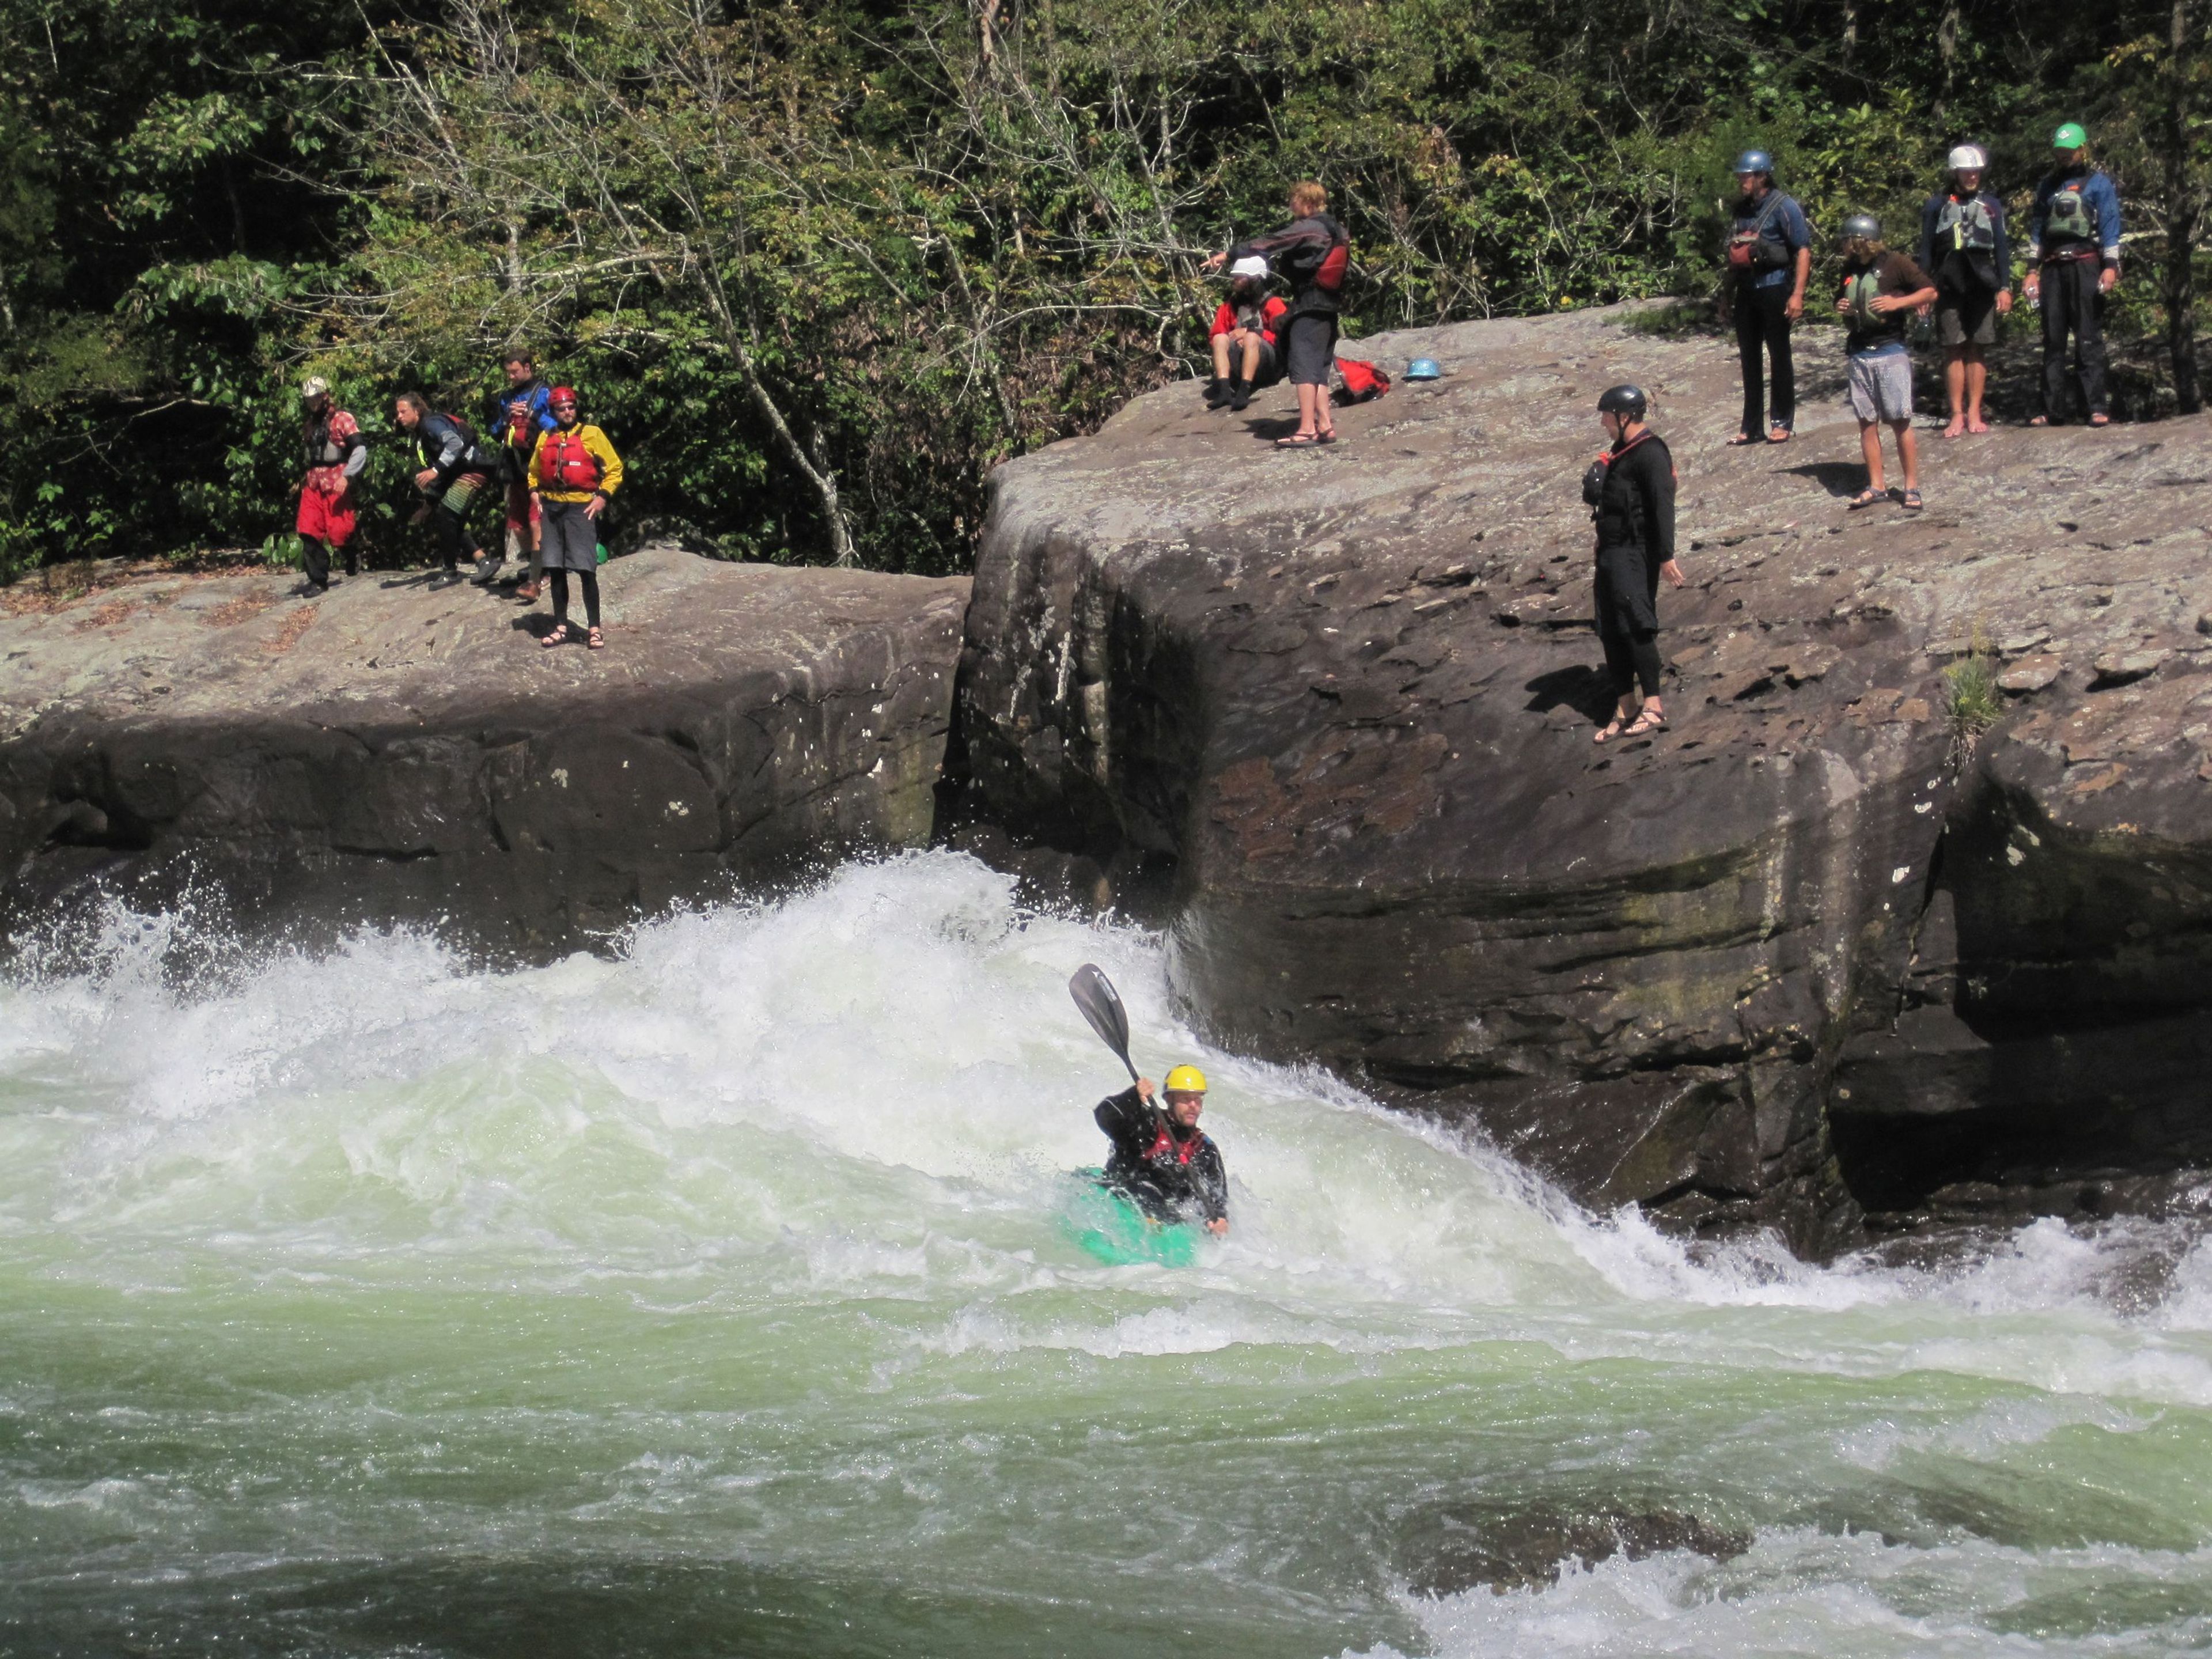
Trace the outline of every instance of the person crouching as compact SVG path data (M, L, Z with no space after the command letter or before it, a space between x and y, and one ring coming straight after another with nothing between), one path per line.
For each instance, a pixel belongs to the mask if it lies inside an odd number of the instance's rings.
M1939 291L1917 264L1883 243L1880 222L1862 213L1847 217L1844 225L1844 283L1836 310L1847 320L1848 396L1859 425L1869 484L1849 505L1858 509L1887 499L1880 427L1887 423L1894 433L1903 477L1902 506L1917 511L1923 504L1917 484L1917 444L1911 425L1914 371L1905 335L1913 312L1936 301Z
M1675 473L1669 450L1647 426L1648 398L1639 387L1625 384L1607 389L1599 400L1600 419L1612 445L1584 473L1583 489L1595 528L1595 620L1616 701L1613 716L1593 738L1600 745L1618 737L1639 738L1667 728L1661 697L1656 601L1660 578L1680 587L1686 580L1675 558Z
M543 566L551 584L554 625L540 643L549 648L568 640L569 575L579 576L586 612L588 648L604 648L597 568L598 523L624 475L622 459L599 427L580 422L579 400L574 389L561 386L552 391L548 403L556 425L541 436L529 462L528 482L541 507Z
M1277 331L1289 308L1285 299L1264 293L1270 272L1266 258L1255 255L1240 259L1231 268L1231 284L1227 299L1219 306L1209 335L1214 374L1206 394L1207 408L1244 410L1254 391L1278 383L1284 374Z

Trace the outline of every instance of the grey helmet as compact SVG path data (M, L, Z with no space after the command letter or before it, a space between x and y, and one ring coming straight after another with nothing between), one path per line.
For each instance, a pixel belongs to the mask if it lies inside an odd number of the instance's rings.
M1860 238L1871 241L1880 240L1882 233L1880 220L1870 214L1858 213L1846 217L1841 226L1840 235L1845 242Z
M1648 400L1644 392L1634 384L1624 383L1611 386L1602 393L1597 404L1600 414L1614 414L1630 421L1641 422L1645 418L1648 410Z
M1744 149L1736 159L1731 172L1739 176L1753 173L1765 174L1771 179L1773 172L1773 164L1771 155L1762 149Z

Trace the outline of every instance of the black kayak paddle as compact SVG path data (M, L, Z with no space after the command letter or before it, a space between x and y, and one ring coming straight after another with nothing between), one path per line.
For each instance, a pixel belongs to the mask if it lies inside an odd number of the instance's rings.
M1100 969L1087 963L1078 969L1068 981L1071 996L1094 1031L1121 1060L1134 1082L1139 1075L1129 1056L1129 1027L1126 1011L1115 988Z

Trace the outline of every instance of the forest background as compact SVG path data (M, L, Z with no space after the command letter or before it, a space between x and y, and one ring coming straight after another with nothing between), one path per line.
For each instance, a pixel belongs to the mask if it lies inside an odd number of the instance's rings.
M1196 270L1206 252L1279 222L1290 181L1321 178L1356 246L1348 331L1711 290L1733 153L1762 144L1824 235L1853 209L1877 210L1906 244L1952 143L1988 144L1994 186L2023 209L2057 120L2084 119L2130 215L2127 266L2112 326L2152 342L2136 414L2196 407L2195 331L2212 126L2202 0L2080 7L1990 0L0 0L9 50L0 61L0 580L68 558L249 547L289 557L301 375L326 374L374 441L366 539L384 560L403 554L406 482L389 402L410 386L480 422L506 346L531 347L631 457L621 538L671 533L729 556L935 573L966 568L994 462L1095 425L1129 395L1196 366L1216 291Z

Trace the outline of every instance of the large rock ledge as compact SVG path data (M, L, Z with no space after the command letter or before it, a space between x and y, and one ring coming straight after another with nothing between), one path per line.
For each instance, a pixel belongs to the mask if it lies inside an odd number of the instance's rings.
M1663 339L1596 313L1400 334L1363 348L1386 363L1433 354L1452 374L1339 415L1345 441L1326 452L1277 453L1287 389L1241 416L1204 414L1188 386L1138 399L1096 437L1062 443L1000 470L968 623L960 713L973 808L1036 840L1100 858L1140 850L1178 860L1173 971L1198 1014L1229 1040L1361 1075L1394 1100L1477 1123L1587 1200L1640 1203L1687 1226L1771 1223L1816 1252L1859 1237L1858 1224L2179 1202L2212 1158L2212 681L2211 424L2008 432L1948 444L1924 431L1928 513L1845 510L1859 469L1830 335L1800 347L1818 372L1794 445L1727 449L1736 402L1732 344ZM1662 597L1674 729L1652 744L1594 749L1599 692L1580 469L1599 447L1595 396L1621 378L1650 387L1680 468L1686 591ZM1942 669L1980 635L2002 658L2008 711L1963 752L1948 720Z
M604 572L610 648L541 650L532 628L544 622L470 586L434 592L416 578L362 577L312 604L288 598L291 580L261 571L198 577L149 573L55 609L0 616L0 921L19 928L94 881L163 902L191 880L247 926L420 920L483 949L536 954L579 945L645 912L849 848L926 842L950 718L966 582L726 564L660 549L614 562Z

